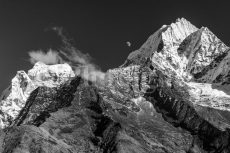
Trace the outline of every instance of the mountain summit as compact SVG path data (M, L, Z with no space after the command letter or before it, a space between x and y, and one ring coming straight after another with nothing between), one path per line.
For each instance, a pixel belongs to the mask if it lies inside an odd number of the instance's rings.
M60 64L48 66L41 62L37 62L32 69L28 71L28 75L25 71L18 71L16 75L12 80L10 87L7 88L2 94L0 98L1 103L0 108L1 115L0 116L0 128L4 128L10 125L10 124L18 115L21 110L24 106L32 91L36 89L36 88L40 86L44 86L52 88L53 87L57 87L60 85L64 83L71 78L75 76L74 72L73 72L71 67L67 64Z
M78 153L82 152L105 153L230 153L230 147L230 89L229 48L206 27L198 28L182 17L174 23L163 26L147 39L145 43L137 50L132 52L122 66L107 71L103 83L99 84L86 80L80 76L76 76L68 64L48 65L38 62L27 74L23 71L18 71L16 76L12 81L11 86L4 91L1 97L0 114L1 127L0 138L0 153L30 153L35 152L54 153Z

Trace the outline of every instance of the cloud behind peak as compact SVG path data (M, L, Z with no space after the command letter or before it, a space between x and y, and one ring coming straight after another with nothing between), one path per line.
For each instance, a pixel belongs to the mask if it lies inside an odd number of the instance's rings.
M35 51L31 51L28 53L30 58L29 57L29 61L33 64L34 64L39 61L44 63L47 64L56 64L61 63L62 60L59 55L58 52L54 51L50 49L49 48L48 52L45 52L41 50Z
M99 67L94 63L93 64L92 59L90 55L82 52L78 49L71 43L71 39L68 39L63 33L63 28L61 27L54 27L50 29L52 30L61 38L63 45L60 49L56 51L51 49L46 52L40 50L36 51L31 51L28 53L30 58L29 61L33 64L39 61L44 63L47 64L58 64L67 63L72 67L75 72L76 75L80 75L81 76L87 80L89 80L93 82L97 82L97 80L103 80L105 76L105 73L101 71Z

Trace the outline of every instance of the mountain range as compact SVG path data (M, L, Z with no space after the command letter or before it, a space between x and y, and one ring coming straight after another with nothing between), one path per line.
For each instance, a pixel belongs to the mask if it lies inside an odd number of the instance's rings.
M137 50L132 51L121 66L107 71L103 79L95 82L75 73L70 64L47 65L41 62L37 62L32 69L27 72L19 70L12 80L10 86L4 90L0 98L0 153L7 153L230 153L230 67L230 49L206 27L198 28L182 17L169 25L164 25L147 39L145 43Z

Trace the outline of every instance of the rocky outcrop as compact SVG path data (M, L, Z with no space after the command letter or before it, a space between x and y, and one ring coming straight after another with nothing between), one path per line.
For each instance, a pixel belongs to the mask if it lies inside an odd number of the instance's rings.
M193 145L197 145L202 148L206 151L211 152L229 152L230 150L229 143L230 145L230 130L228 129L222 131L220 128L221 125L216 125L218 124L211 123L206 120L201 116L199 114L196 110L185 101L180 99L176 99L174 95L168 94L164 92L164 88L161 88L158 84L156 80L152 80L154 86L159 86L156 88L151 88L147 91L145 96L147 100L151 102L159 113L161 113L164 119L176 127L180 127L189 131L193 136L194 140ZM189 151L194 152L194 146L190 147Z

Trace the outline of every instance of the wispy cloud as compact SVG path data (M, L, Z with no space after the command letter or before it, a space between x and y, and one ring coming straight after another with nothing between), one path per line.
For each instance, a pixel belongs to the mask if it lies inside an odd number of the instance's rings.
M93 64L92 59L90 55L82 52L78 49L71 43L71 39L67 38L67 37L63 32L63 28L61 27L52 27L51 30L55 31L60 38L61 38L63 45L63 47L59 50L56 51L52 50L47 51L49 52L39 51L33 51L29 52L30 60L32 64L36 63L38 61L44 62L46 64L50 64L67 63L72 66L74 70L76 75L80 75L85 79L94 82L103 80L105 76L105 73L101 71L99 67L94 63Z
M67 36L65 35L62 27L53 27L52 30L56 32L59 37L61 38L63 45L63 46L59 51L60 55L67 59L69 61L75 64L79 64L86 65L90 63L91 63L91 59L92 59L89 54L85 53L82 52L73 45L73 42L71 42L71 39L67 38Z
M61 62L61 59L58 53L59 52L54 51L50 49L48 52L40 51L42 50L36 51L30 51L29 53L30 59L29 59L32 64L34 64L39 61L40 61L46 64L56 64Z

